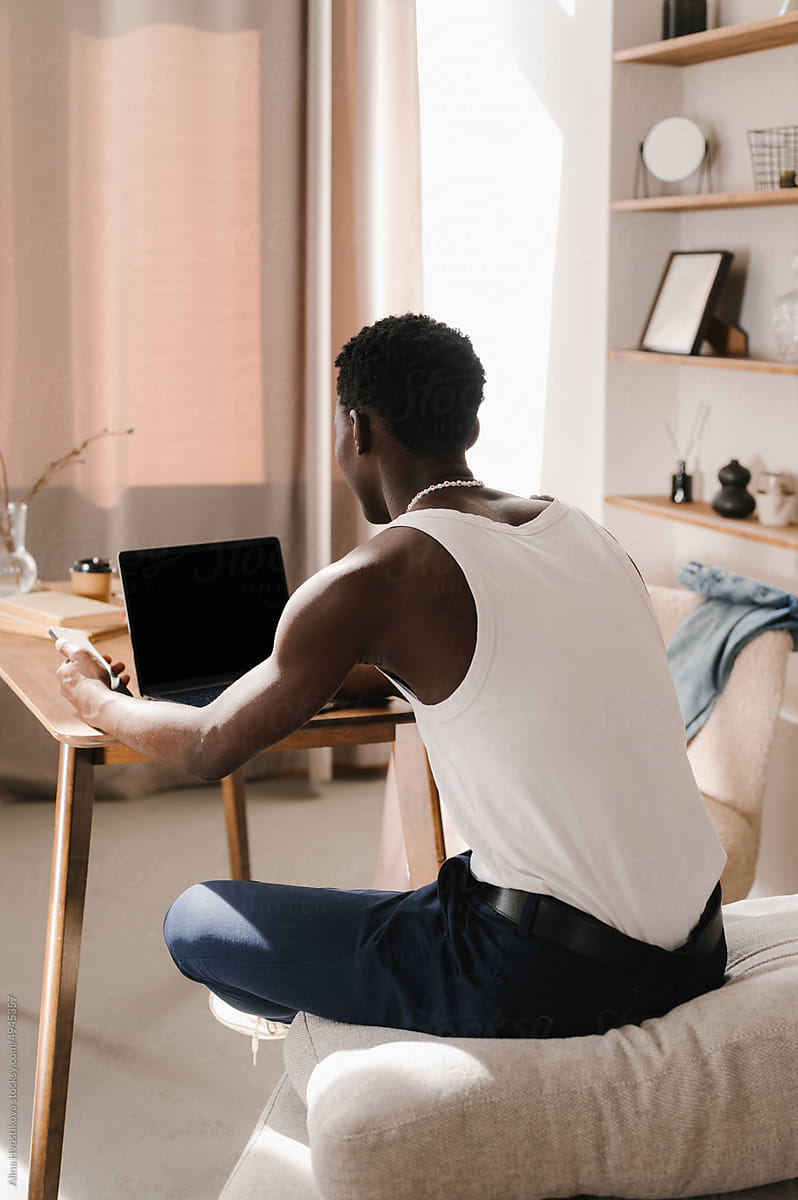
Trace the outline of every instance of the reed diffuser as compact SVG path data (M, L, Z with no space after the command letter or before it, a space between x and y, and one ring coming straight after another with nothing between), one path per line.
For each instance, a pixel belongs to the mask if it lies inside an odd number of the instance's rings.
M709 410L709 406L703 404L696 415L690 435L686 451L682 451L676 439L672 428L669 422L665 422L666 427L677 457L678 467L676 474L671 476L671 502L678 504L692 503L692 477L687 471L687 464L691 453L700 433Z

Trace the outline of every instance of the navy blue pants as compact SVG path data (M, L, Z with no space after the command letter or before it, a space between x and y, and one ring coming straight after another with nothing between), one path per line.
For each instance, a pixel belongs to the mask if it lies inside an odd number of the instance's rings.
M538 899L532 896L518 925L481 901L466 852L444 861L435 882L409 893L304 887L249 881L212 880L189 887L173 902L164 919L162 935L180 973L202 984L237 1009L286 1022L301 1010L343 1022L417 1030L441 1036L523 1037L572 1036L595 1033L662 1014L684 1001L722 985L726 963L726 938L703 964L691 966L656 946L636 976L598 965L569 950L524 932Z

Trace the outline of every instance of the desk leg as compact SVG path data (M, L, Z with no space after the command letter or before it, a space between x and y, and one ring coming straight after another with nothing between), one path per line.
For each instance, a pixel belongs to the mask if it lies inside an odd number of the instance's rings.
M410 877L410 886L415 889L433 881L444 858L444 842L438 793L430 768L426 752L415 724L396 725L393 760L396 785Z
M55 820L34 1095L28 1200L57 1200L61 1164L86 883L94 796L94 768L91 750L73 748L61 744Z
M221 780L230 863L231 878L235 880L251 880L245 801L245 789L243 768L240 768Z

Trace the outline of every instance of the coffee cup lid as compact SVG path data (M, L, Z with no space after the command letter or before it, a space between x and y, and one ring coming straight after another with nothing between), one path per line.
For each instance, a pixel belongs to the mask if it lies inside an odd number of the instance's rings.
M109 560L95 556L78 560L70 567L70 572L111 573L111 568Z

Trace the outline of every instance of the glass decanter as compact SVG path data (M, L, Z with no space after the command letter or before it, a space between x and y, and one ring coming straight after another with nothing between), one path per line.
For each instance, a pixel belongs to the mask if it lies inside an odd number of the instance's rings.
M20 595L30 591L37 579L37 564L25 547L27 504L9 502L0 514L0 596Z
M791 257L791 265L794 273L795 287L790 291L775 300L772 312L772 324L777 357L783 362L798 362L798 252Z

